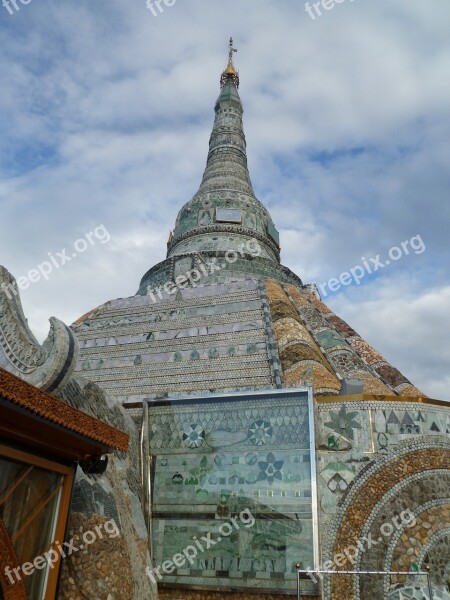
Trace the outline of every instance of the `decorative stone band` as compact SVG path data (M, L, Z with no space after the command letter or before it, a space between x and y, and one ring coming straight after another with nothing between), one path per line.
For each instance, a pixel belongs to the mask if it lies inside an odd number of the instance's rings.
M364 382L364 392L386 394L392 393L391 389L385 385L342 336L326 318L324 310L319 311L317 307L318 300L314 294L307 291L301 291L292 286L286 286L286 291L297 309L301 318L330 364L338 375L343 378L358 378Z
M378 394L369 394L363 393L363 394L348 396L350 395L340 395L338 399L334 396L322 396L316 400L320 404L335 404L334 408L338 410L341 403L347 403L352 402L356 405L363 403L364 405L364 409L373 408L370 403L375 402L385 401L390 404L386 408L393 408L398 406L399 409L401 404L406 404L411 403L416 405L421 404L444 407L449 408L449 403L446 401L432 399L426 396L421 397L415 396L398 396ZM356 408L361 409L361 404Z
M175 261L184 257L192 257L193 261L191 268L196 268L207 260L224 258L223 265L218 276L225 276L227 272L233 272L233 278L239 278L246 279L251 277L260 278L276 278L280 281L295 283L302 286L301 280L287 267L274 263L274 261L262 257L240 258L234 263L228 263L225 256L226 253L222 251L209 251L207 252L185 253L171 257L153 267L145 274L141 280L137 295L145 296L150 291L159 286L164 286L167 282L174 281L175 273ZM211 276L206 276L202 279L202 283L206 283L211 282Z
M228 173L231 166L239 165L240 169L239 173L233 170L230 174L230 178L236 178L241 181L245 181L251 190L251 182L247 167L247 161L245 153L245 148L239 148L239 145L235 143L224 147L222 141L225 136L223 135L214 140L215 146L209 153L208 158L207 167L204 174L202 184L202 192L206 189L205 183L217 176L223 177L223 173Z
M1 595L4 600L27 600L27 595L23 579L15 580L12 584L5 572L6 568L9 567L10 571L19 566L15 552L12 543L5 526L2 520L0 518L0 587Z
M450 515L450 503L442 499L437 505L429 506L421 512L415 515L416 525L409 529L407 538L403 535L399 536L394 547L390 549L391 559L391 564L395 566L392 570L410 570L414 561L420 570L424 569L424 562L427 556L430 560L433 578L437 583L446 585L448 580L450 567L449 561Z
M212 166L206 171L202 181L201 188L202 192L220 190L226 187L231 187L232 189L239 190L249 193L253 191L252 185L249 177L242 167L242 172L239 178L236 168L236 160L230 161L230 164L226 170L223 162L220 163L220 168L219 170L216 163L214 171ZM221 155L226 156L225 151ZM217 157L214 162L218 163Z
M107 448L120 450L124 452L128 452L129 435L81 411L70 406L61 400L50 395L34 387L0 367L0 396L21 407L47 420L102 444Z
M356 563L352 566L355 571L379 570L384 571L412 571L415 562L421 571L425 570L423 563L424 551L432 546L434 534L447 530L448 518L447 506L450 500L450 471L441 469L422 472L401 480L378 502L370 515L366 515L366 522L362 531L362 540L373 539L375 543L367 546L364 552L359 552L356 557ZM382 597L388 597L388 592L391 584L402 583L405 578L400 576L389 581L389 578L376 578L371 582L370 589L364 591L364 600L378 600ZM363 577L356 576L354 583L355 594L358 600ZM438 581L437 569L432 568L433 584Z
M178 244L188 238L200 235L213 234L217 233L238 234L256 239L265 245L269 247L276 257L278 263L280 259L280 248L270 239L266 236L252 229L230 225L218 224L213 224L215 225L204 226L193 228L178 236L173 238L168 248L168 256L171 256L173 251Z
M222 591L218 592L208 591L194 591L182 590L182 597L180 594L180 590L172 589L165 589L163 588L158 590L158 593L160 600L180 600L181 598L184 600L257 600L286 600L292 596L281 595L277 594L265 594L260 592L255 595L255 593L243 592L229 592L229 593ZM307 596L301 595L302 600L319 600L317 596Z
M282 371L277 344L275 339L273 323L272 322L268 300L264 285L259 279L258 286L262 303L264 324L267 338L267 346L269 355L269 359L272 373L273 381L276 388L283 388Z
M215 177L209 177L206 183L203 183L199 191L200 193L213 192L219 193L231 188L235 192L239 192L245 194L254 194L251 183L236 177L236 170L235 168L229 171L222 170L215 173Z
M348 377L361 379L364 384L364 393L380 395L402 395L410 397L425 397L399 371L387 363L379 353L373 349L348 325L338 317L310 292L292 285L284 285L284 289L278 284L269 280L267 288L285 381L286 385L297 385L305 380L305 373L310 372L313 381L321 379L321 386L314 385L317 394L339 392L340 384L336 386L336 379ZM323 365L328 370L328 376L323 370Z
M215 159L222 158L223 154L228 154L241 161L242 166L247 167L247 162L245 142L245 135L236 127L220 127L220 126L215 129L214 135L211 139L210 148L207 159L207 170Z

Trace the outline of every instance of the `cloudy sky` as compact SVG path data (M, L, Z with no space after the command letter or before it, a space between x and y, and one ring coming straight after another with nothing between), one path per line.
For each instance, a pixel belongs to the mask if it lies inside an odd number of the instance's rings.
M179 208L195 194L203 171L221 72L226 63L228 36L235 38L251 173L257 196L268 207L281 234L282 260L306 282L323 283L378 255L384 264L390 249L416 236L416 248L374 273L333 293L326 289L325 301L417 385L432 397L450 400L450 282L449 278L450 216L450 3L446 0L346 0L312 20L302 0L171 0L155 18L144 0L29 0L27 5L17 1L18 10L0 6L1 53L0 88L0 261L17 279L52 257L57 262L47 280L32 283L20 294L31 327L41 341L48 333L48 318L53 315L69 323L106 300L133 295L144 272L165 257L165 244ZM73 258L74 242L94 230L93 244ZM63 248L71 259L61 266ZM99 239L105 228L112 239Z

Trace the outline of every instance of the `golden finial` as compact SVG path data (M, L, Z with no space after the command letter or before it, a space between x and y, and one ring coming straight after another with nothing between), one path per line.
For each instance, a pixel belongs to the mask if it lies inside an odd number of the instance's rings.
M239 72L235 68L233 64L233 53L238 51L234 46L233 38L230 36L229 45L229 54L228 63L226 68L221 77L221 87L223 87L230 78L234 83L236 87L239 87Z

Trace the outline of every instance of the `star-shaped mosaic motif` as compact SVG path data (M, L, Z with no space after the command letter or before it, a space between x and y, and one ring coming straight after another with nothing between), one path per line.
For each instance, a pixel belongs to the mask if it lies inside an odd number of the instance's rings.
M262 420L257 420L250 426L249 431L249 439L251 443L257 446L261 446L267 443L268 439L272 438L273 434L273 429L270 422Z

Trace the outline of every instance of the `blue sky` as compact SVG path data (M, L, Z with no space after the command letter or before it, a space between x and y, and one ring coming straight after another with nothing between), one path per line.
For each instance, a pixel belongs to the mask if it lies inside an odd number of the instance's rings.
M42 341L48 330L48 318L54 315L70 323L101 302L135 294L142 274L165 257L165 244L180 207L192 197L198 187L204 167L220 74L226 63L228 37L233 35L238 51L235 62L239 69L250 170L256 194L270 211L281 234L282 261L307 282L323 283L361 263L361 257L386 257L389 249L419 234L427 249L420 254L411 253L377 273L327 296L326 302L431 397L450 399L450 284L449 280L450 98L450 5L447 0L370 0L344 1L313 22L301 1L233 0L178 0L155 18L143 0L64 0L33 0L26 6L18 0L19 12L0 7L2 50L0 76L0 262L18 278L102 223L112 237L108 244L96 243L45 279L21 291L23 305L33 331Z

